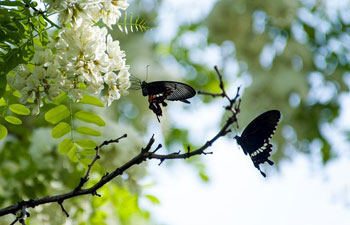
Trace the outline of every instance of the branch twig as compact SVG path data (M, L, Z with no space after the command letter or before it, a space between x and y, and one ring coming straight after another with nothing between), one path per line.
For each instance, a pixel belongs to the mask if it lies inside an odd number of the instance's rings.
M98 146L96 146L94 150L96 151L96 152L95 156L90 165L88 165L88 169L84 177L82 178L81 178L80 182L76 188L75 187L75 191L76 191L80 190L83 186L89 179L89 175L93 166L98 159L100 159L100 151L102 147L111 143L118 143L119 141L120 140L127 137L127 134L124 134L124 135L116 139L109 140L104 141L103 143Z
M224 86L223 77L219 70L217 66L214 66L214 68L216 72L219 79L219 86L221 90L221 93L213 93L199 90L197 94L206 95L213 97L213 98L218 97L226 98L229 102L229 105L224 108L232 113L233 115L237 115L240 111L239 112L240 108L241 99L238 100L239 96L240 96L239 93L241 87L238 87L237 90L236 94L234 98L230 98L226 91ZM239 127L237 118L235 118L235 122L237 126L237 128ZM237 99L238 101L237 105L236 106Z

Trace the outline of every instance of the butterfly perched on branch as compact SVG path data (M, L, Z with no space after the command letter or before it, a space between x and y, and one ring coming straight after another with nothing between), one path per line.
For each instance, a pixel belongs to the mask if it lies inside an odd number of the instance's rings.
M156 81L147 83L146 81L142 81L135 77L131 78L132 85L131 89L142 89L143 96L148 96L149 108L156 114L158 122L160 122L159 117L162 116L162 111L161 106L165 107L168 105L164 100L175 101L180 101L188 104L190 103L187 99L193 97L197 92L190 86L186 84L174 81Z
M276 110L271 110L261 114L248 124L248 125L244 130L241 136L235 136L236 141L242 148L245 154L249 154L252 160L254 165L260 172L264 177L267 177L265 173L260 170L259 164L264 164L262 163L267 162L271 165L275 164L270 160L268 159L272 150L272 144L270 144L270 140L274 133L279 122L281 115L280 111Z

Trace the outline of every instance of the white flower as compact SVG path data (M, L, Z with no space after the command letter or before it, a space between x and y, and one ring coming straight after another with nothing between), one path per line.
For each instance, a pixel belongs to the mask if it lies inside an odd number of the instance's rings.
M52 87L51 85L48 91L48 96L49 100L53 101L61 92L61 91L60 87L56 85L52 85Z
M26 81L26 86L27 86L29 90L33 90L38 88L41 83L39 80L40 79L35 78L34 76L30 76Z
M27 66L23 64L19 64L14 70L14 73L19 76L23 78L27 78L31 73Z
M111 35L108 35L107 38L107 51L110 61L110 70L114 71L116 70L120 70L125 67L125 59L123 59L125 56L125 52L120 49L119 41L113 41L113 40Z
M58 77L58 76L62 76L61 72L58 70L56 65L52 64L50 64L47 69L47 74L48 78L54 79Z
M118 78L116 74L113 72L109 72L105 74L104 77L104 82L109 86L116 85L117 81L117 77Z
M73 11L74 11L73 7L67 7L66 9L61 11L58 17L58 21L62 24L66 24L70 23L71 20L73 16Z
M107 73L109 71L110 65L110 61L108 55L104 53L100 58L95 60L94 62L99 70L103 73Z
M78 89L70 89L72 90L68 91L68 96L77 101L79 101L83 96L82 90Z
M127 0L115 0L111 3L117 7L122 9L125 10L128 8L129 4L128 5Z
M23 79L19 77L16 77L16 78L13 83L13 87L18 90L20 90L24 88L25 88L26 84L26 80ZM10 84L10 81L9 82Z
M131 86L130 79L129 81L130 73L129 74L128 69L130 68L126 67L119 72L118 76L118 80L119 84L118 87L120 91L120 93L124 95L128 94L128 93L127 89Z
M41 80L45 78L46 76L46 69L42 66L36 66L33 71L32 73L32 77L36 79Z
M104 11L100 5L98 4L97 4L93 6L88 8L86 11L87 15L89 16L92 21L96 22L100 20L102 16L103 11Z

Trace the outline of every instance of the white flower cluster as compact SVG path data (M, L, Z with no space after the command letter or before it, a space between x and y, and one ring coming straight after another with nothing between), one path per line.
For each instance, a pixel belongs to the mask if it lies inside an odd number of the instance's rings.
M121 9L125 10L128 6L125 0L45 0L51 5L50 9L59 11L59 17L60 21L63 25L68 24L58 31L58 36L53 40L44 49L37 49L33 58L28 66L21 64L14 71L15 76L9 74L8 79L9 85L19 91L22 96L20 100L24 105L30 98L34 103L32 114L38 114L40 106L42 106L45 97L49 100L53 100L64 91L68 93L69 97L76 101L81 99L84 92L100 96L101 100L108 106L115 100L119 99L121 94L128 94L127 90L130 86L129 75L129 67L125 62L125 52L120 49L119 41L113 41L111 35L107 34L107 27L93 26L97 21L102 20L108 27L117 22L121 14L119 10Z

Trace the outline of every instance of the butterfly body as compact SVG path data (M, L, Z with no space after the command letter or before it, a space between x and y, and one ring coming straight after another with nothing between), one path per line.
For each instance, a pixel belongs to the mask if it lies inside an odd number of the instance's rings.
M159 122L159 116L162 116L162 110L160 104L164 107L168 106L165 100L174 101L180 101L186 103L191 103L186 99L193 97L197 92L190 86L186 84L174 81L156 81L148 83L144 80L141 84L141 87L143 96L148 96L149 107L156 115Z
M248 125L243 131L241 136L236 136L235 138L237 142L242 148L245 154L250 156L252 160L254 165L261 173L265 178L266 174L261 171L259 165L267 161L271 166L273 163L270 159L269 161L270 153L272 150L272 145L270 144L270 140L274 133L281 117L281 113L277 110L271 110L261 114L257 117L251 122Z

